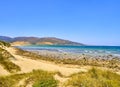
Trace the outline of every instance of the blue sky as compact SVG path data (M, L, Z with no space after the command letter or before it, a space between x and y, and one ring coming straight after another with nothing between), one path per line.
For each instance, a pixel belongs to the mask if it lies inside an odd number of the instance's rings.
M5 36L9 36L13 37L20 36L28 36L47 37L56 37L64 39L66 39L87 44L96 45L120 45L120 0L1 0L0 3L0 35Z

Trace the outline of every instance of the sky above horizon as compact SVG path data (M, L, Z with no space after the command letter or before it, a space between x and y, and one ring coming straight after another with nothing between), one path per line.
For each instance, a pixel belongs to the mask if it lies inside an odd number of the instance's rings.
M12 37L23 36L47 37L55 37L74 41L92 45L120 45L120 0L1 0L0 3L0 36L8 36Z

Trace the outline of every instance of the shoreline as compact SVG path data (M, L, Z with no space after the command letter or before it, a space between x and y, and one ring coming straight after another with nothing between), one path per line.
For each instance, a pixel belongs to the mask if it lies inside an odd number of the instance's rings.
M97 55L91 54L93 55L89 54L85 54L77 53L63 52L54 51L46 50L26 50L24 51L29 51L35 53L39 55L47 57L45 56L50 57L52 57L60 59L62 58L62 59L66 58L71 59L80 59L84 57L90 58L93 59L102 59L109 60L115 58L116 58L120 59L120 56L116 56L112 54L101 55ZM24 50L24 49L23 48L23 50Z
M92 55L92 57L85 55L79 56L79 58L75 58L77 56L75 56L71 54L70 54L56 53L55 51L54 55L55 54L54 56L52 52L52 56L50 52L46 53L46 50L44 53L43 51L38 53L39 52L33 52L20 49L16 48L18 49L17 51L17 55L22 55L20 56L26 57L30 59L36 60L40 61L39 60L49 61L56 64L61 64L65 65L63 64L73 65L84 66L99 67L103 67L119 71L120 69L120 58L112 56L113 55L105 56L104 55L104 59L102 56L97 57L93 57ZM71 55L74 57L74 58L71 58ZM70 57L67 57L68 56Z
M29 51L40 54L40 55L44 56L48 55L50 56L54 56L60 58L64 58L64 56L70 58L74 59L79 58L79 57L85 55L83 56L95 57L103 59L108 59L109 56L113 57L117 57L120 58L120 53L119 53L120 51L119 46L106 46L108 47L104 46L105 47L101 46L63 46L65 45L61 46L57 45L53 46L55 45L51 46L45 46L47 45L43 46L38 46L34 45L36 46L20 46L16 47L18 48ZM60 56L62 57L59 57Z

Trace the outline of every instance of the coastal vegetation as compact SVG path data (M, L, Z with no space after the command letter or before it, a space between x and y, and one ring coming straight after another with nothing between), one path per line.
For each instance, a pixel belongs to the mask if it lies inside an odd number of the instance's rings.
M0 47L10 47L11 46L10 43L5 42L0 40Z
M120 75L117 74L109 71L105 71L94 68L92 68L92 69L87 72L86 72L75 74L72 76L71 77L65 84L65 87L120 87Z
M10 61L11 59L15 59L14 56L13 56L8 52L6 52L8 51L3 48L5 47L9 47L10 45L10 44L3 41L0 41L0 46L3 46L1 47L0 48L0 65L1 65L8 71L12 73L15 72L20 71L20 67Z
M67 81L66 80L62 86L63 87L120 87L120 75L117 74L113 72L101 70L96 68L93 68L87 72L82 72L74 74L68 77L65 78L69 78ZM40 70L33 70L32 72L28 73L17 74L1 77L0 78L0 87L27 87L28 85L32 85L32 87L58 87L59 81L55 80L54 75L58 73L52 72L48 72Z
M25 87L30 84L34 86L32 87L57 87L58 80L57 82L53 77L54 74L56 74L52 72L48 72L40 70L33 70L33 71L29 73L17 74L12 75L8 76L0 77L0 87ZM23 81L21 84L20 81L21 81L23 80Z

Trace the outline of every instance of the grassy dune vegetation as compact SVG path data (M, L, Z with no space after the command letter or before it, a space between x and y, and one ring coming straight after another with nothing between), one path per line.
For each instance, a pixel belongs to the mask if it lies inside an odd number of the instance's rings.
M8 76L2 77L0 77L0 87L25 87L30 84L34 86L32 87L57 87L57 82L53 77L53 76L55 73L43 71L41 70L33 70L33 72L20 74L16 74ZM20 83L19 85L20 80L21 81L24 80L21 85Z
M10 45L9 43L4 42L0 41L0 46L2 46L2 47L0 47L0 65L2 65L6 70L10 72L17 72L17 71L20 71L20 67L11 62L10 59L16 59L8 52L5 49L3 49L4 47L6 47L6 46L9 47ZM3 48L2 48L3 47Z
M4 42L5 41L0 41L0 46L4 47L2 46L9 47L11 46L10 43Z
M117 74L109 71L104 71L94 68L93 68L87 72L83 72L71 75L68 80L64 83L63 87L120 87L120 75ZM0 87L26 87L31 84L32 86L33 87L58 87L58 80L57 82L54 78L54 75L57 73L48 72L40 70L33 70L33 72L20 74L16 74L8 76L2 77L0 77ZM23 81L20 85L20 80L21 82L23 79Z
M70 80L69 80L65 83L65 87L120 87L120 75L119 75L115 73L113 73L109 71L102 71L94 68L89 71L90 72L76 74L71 77Z

